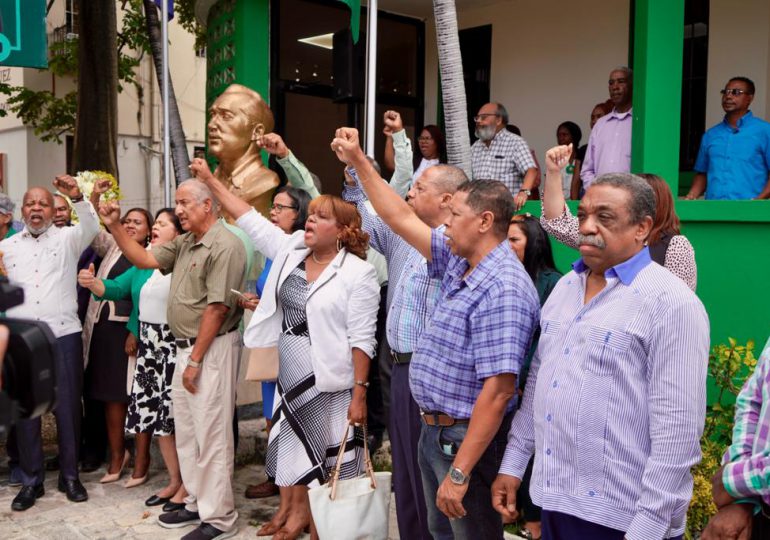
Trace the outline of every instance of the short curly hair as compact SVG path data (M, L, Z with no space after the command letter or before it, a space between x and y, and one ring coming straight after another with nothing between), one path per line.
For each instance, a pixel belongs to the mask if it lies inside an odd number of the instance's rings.
M338 235L338 240L347 251L365 260L369 242L369 234L362 230L362 219L355 206L337 196L329 195L321 195L310 202L308 213L312 214L322 211L327 211L335 218L341 230Z

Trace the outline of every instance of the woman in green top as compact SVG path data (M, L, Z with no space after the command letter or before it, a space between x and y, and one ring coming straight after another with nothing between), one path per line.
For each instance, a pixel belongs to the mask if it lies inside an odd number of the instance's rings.
M159 445L170 476L169 485L146 501L148 507L162 504L183 506L182 501L186 494L181 479L174 441L174 424L170 393L171 382L175 366L176 346L167 321L166 315L171 275L163 275L157 270L137 268L133 266L113 279L102 280L94 277L90 271L84 269L79 275L79 283L90 290L98 299L116 300L131 297L133 302L133 309L126 327L135 335L140 337L135 370L133 374L125 427L126 432L136 435L136 456L134 473L125 487L132 487L146 482L150 456L150 443L153 435L159 436ZM174 210L166 207L157 213L151 234L151 246L157 246L171 241L183 232Z
M514 216L509 226L508 237L512 249L524 266L534 283L542 306L562 276L555 268L551 245L547 234L541 225L538 219L528 214ZM525 524L520 534L531 540L537 540L541 537L540 517L541 509L534 504L529 497L529 482L532 471L532 460L530 460L519 494L518 502L523 510ZM522 367L519 378L519 387L523 393L530 364L538 343L539 333L539 328L533 336L533 343Z

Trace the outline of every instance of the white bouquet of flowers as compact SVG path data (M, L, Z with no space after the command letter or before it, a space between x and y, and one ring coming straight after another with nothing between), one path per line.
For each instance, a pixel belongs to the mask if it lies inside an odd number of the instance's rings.
M113 201L121 199L120 189L114 176L107 172L95 170L96 171L82 171L77 173L73 178L77 181L78 187L85 199L89 199L93 191L95 183L102 179L108 179L111 183L111 188L102 194L100 200L105 202L108 201ZM78 222L77 216L73 213L72 219L73 223ZM67 196L63 195L66 198L71 206L71 202Z

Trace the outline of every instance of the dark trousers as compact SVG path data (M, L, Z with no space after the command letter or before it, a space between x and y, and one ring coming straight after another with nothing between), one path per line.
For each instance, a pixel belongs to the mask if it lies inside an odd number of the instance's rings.
M625 532L586 521L564 513L550 511L543 509L542 514L541 526L542 534L542 540L582 540L586 539L597 540L624 540ZM682 540L683 535L668 538L668 540Z
M60 474L66 479L78 479L78 458L80 439L81 401L83 378L83 362L81 333L77 332L57 339L57 347L55 363L57 388L57 402L54 412L56 418L59 454ZM16 426L22 482L24 486L31 486L44 482L43 452L41 434L41 422L39 417L34 419L20 421Z
M754 517L752 532L752 540L767 540L770 536L770 505L763 504L763 508L761 512Z
M83 414L81 426L81 438L80 457L83 462L95 465L99 465L105 461L108 443L107 444L106 422L104 406L104 402L88 398L84 396L83 401Z
M411 394L409 383L409 364L393 364L392 368L390 394L390 419L389 430L392 457L393 481L399 531L400 537L405 540L419 539L430 540L431 536L428 529L427 513L418 460L418 446L421 429L420 411Z
M534 455L530 460L527 467L519 489L517 493L517 509L523 511L524 519L527 522L537 522L541 521L541 515L542 509L533 502L530 495L530 487L534 461Z
M466 511L466 516L460 519L449 520L436 506L435 501L438 488L445 478L454 460L456 452L446 453L453 446L458 449L466 436L468 424L457 424L447 427L422 425L418 451L430 532L435 540L501 540L503 536L503 528L501 516L493 509L491 501L491 485L497 476L507 442L507 437L513 413L509 413L504 418L500 428L474 468L470 473L469 486L462 503Z
M390 351L387 341L385 329L387 312L386 307L386 302L388 286L384 285L380 290L381 295L378 313L376 331L377 347L376 356L373 360L369 373L369 386L366 397L367 401L367 425L369 433L381 438L386 428L389 424L389 408L390 370Z

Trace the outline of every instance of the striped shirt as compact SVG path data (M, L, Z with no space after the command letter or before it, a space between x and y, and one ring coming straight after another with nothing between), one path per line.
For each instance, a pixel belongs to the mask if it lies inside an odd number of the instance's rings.
M574 270L561 279L543 308L540 340L527 383L522 408L514 417L500 473L522 478L532 451L536 452L530 492L534 502L547 510L566 513L597 524L626 532L627 540L657 540L683 534L693 483L690 469L701 460L700 441L705 418L707 369L709 348L709 322L702 303L684 282L651 260L648 248L605 272L606 286L585 305L587 268L580 259L572 266Z
M736 401L735 421L732 443L724 457L723 481L726 491L735 498L754 497L761 497L766 504L770 505L770 340L768 340L751 377L747 380Z
M429 277L426 259L415 249L398 235L376 215L371 213L366 204L366 197L359 185L353 186L346 185L342 195L344 199L355 204L362 218L362 229L370 234L370 245L385 256L388 266L389 284L386 304L388 311L386 327L388 344L392 350L401 353L409 353L414 351L418 340L433 310L439 295L441 281ZM357 180L357 174L349 168L348 172ZM437 230L443 231L443 226Z
M482 140L477 140L471 147L472 175L473 180L484 179L492 179L502 181L515 195L520 189L528 169L537 167L529 147L524 139L504 129L503 129L497 133L488 147Z
M505 240L488 253L468 276L463 277L470 266L466 260L451 253L441 232L434 229L432 234L431 261L428 265L429 275L442 279L440 297L431 319L420 338L410 364L410 386L414 399L423 411L441 412L459 419L469 418L486 378L506 373L518 374L527 353L539 315L539 300L532 281ZM516 402L512 399L506 411L512 410Z

